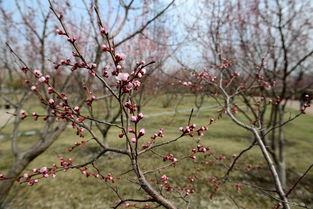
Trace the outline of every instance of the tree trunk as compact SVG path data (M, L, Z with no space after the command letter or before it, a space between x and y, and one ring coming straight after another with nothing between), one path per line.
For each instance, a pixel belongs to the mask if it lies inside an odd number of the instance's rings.
M281 182L283 188L286 188L286 170L285 153L285 140L284 136L283 129L281 126L278 131L279 131L278 135L279 145L278 149L279 147L278 153L279 153L278 157L278 161L279 161L277 166L278 166L279 175ZM280 113L279 117L280 123L278 124L282 124L283 122L283 115L284 117L283 109Z
M5 207L4 202L8 195L11 188L16 180L16 177L20 176L20 175L23 171L28 165L31 161L32 160L22 159L17 159L14 163L13 165L6 176L7 177L12 179L3 180L1 184L0 185L0 209L4 208Z

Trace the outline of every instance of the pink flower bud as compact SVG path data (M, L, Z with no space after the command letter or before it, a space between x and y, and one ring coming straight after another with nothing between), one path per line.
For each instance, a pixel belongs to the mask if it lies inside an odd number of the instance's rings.
M108 46L104 45L101 46L101 47L103 51L109 51L110 49Z
M23 176L26 180L27 179L31 176L27 173L24 173Z
M39 78L38 81L42 83L46 81L46 78L43 76Z
M135 133L134 129L130 128L128 130L129 133Z
M80 110L81 109L77 106L75 106L74 109L74 111L79 112Z
M146 73L146 69L144 68L142 69L141 69L140 73L143 75L147 74Z
M119 81L127 81L129 77L129 74L127 73L119 73L117 77L115 78Z
M137 139L135 138L131 138L131 142L134 143L138 142L137 141Z
M100 30L102 34L106 34L106 32L105 28L101 27L101 29Z
M138 121L142 119L143 119L144 116L143 113L139 113L138 116Z
M121 65L117 65L116 68L119 72L122 68L122 66Z
M64 35L64 32L61 30L60 29L56 29L56 33L59 35Z
M137 117L135 116L131 116L130 120L132 121L130 122L137 122Z
M145 132L145 129L143 128L141 129L140 129L139 133L139 137L144 136Z
M54 93L54 89L52 87L48 87L48 93L50 94Z
M34 72L35 76L39 78L41 75L42 77L42 73L38 70L34 70Z
M48 101L50 105L54 105L55 103L56 102L52 99L48 99L50 100Z
M42 173L48 172L47 171L47 167L43 167L41 168L40 168L39 172Z
M116 61L119 62L125 59L126 57L126 55L122 53L117 53L115 56Z
M161 178L162 181L167 181L169 179L166 175L162 175Z
M38 90L37 89L37 87L35 86L31 86L31 90L34 91Z

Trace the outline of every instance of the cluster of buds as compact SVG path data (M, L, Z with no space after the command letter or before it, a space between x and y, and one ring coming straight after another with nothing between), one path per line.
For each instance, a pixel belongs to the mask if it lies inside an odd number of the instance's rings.
M120 179L120 177L113 178L112 174L110 173L109 172L106 176L100 175L98 174L100 173L96 173L92 175L96 178L100 178L101 179L106 183L111 181L113 183L117 182L115 181L118 180ZM89 172L89 176L91 175Z
M187 134L192 137L194 136L194 132L196 127L196 124L191 124L193 125L186 126L185 128L181 127L178 129L182 132L186 134ZM206 126L200 126L202 127L195 131L198 133L198 136L203 136L203 132L208 130L208 127Z
M231 60L223 59L222 61L222 65L219 67L222 69L226 69L230 67L231 67L232 63L233 64Z
M136 71L132 72L131 75L132 76L135 78L141 79L146 73L146 69L145 68L141 68L143 69L139 69L136 73Z
M32 172L35 174L41 174L44 178L48 178L52 173L52 177L55 178L56 176L56 174L55 174L57 166L55 164L53 168L51 168L43 167L39 169L34 168L33 170L32 168ZM37 182L33 182L37 179L31 180L31 176L27 173L26 172L23 176L23 179L28 182L28 185L29 183L31 187L34 183L38 183Z
M192 86L192 82L188 81L189 82L184 81L183 83L182 81L182 85L188 87Z
M86 130L82 127L76 127L76 135L77 135L82 138L86 137L81 133L85 131Z
M60 29L56 29L56 34L59 35L66 35L66 33Z
M137 110L137 105L130 102L131 101L126 101L128 102L125 102L124 107L128 108L130 112L130 114L134 114Z
M125 208L132 208L130 207L138 208L136 203L130 204L132 203L126 203L124 207Z
M268 101L270 105L271 104L277 105L281 102L281 98L278 96L273 99L269 99Z
M85 100L86 104L90 106L91 106L94 101L96 98L94 95L91 95L91 97Z
M85 167L80 169L82 175L86 176L87 177L92 176L92 173L90 172L88 172L88 167Z
M204 146L200 144L198 144L196 148L195 150L195 148L191 150L191 155L190 153L189 157L194 160L198 158L197 157L195 154L199 152L203 153L207 153L205 152L209 151L209 147ZM206 155L205 156L206 158Z
M131 140L131 142L135 143L139 140L138 139L145 135L145 129L143 128L141 129L140 129L137 137L133 137ZM131 128L127 130L129 131L127 132L132 133L136 135L136 133L134 129ZM120 136L118 137L122 138L124 134L122 133L118 135Z
M106 177L104 179L105 183L106 182L112 181L110 182L115 183L115 179L113 177L111 173L108 173Z
M138 90L141 85L141 83L140 81L131 79L131 82L129 79L129 74L127 73L119 73L119 74L116 78L118 82L118 86L119 84L122 88L122 90L124 93L128 93L132 91L133 90Z
M60 157L60 166L66 168L72 165L73 160L71 158L67 159L65 159L62 157Z
M114 57L117 64L118 63L122 61L126 58L126 55L122 53L116 53Z
M208 127L207 126L203 126L197 130L198 136L202 136L205 134L203 132L208 130Z
M40 181L38 180L40 179L29 179L31 180L27 180L27 184L28 186L32 186Z
M155 143L155 139L160 135L160 137L163 137L164 136L163 132L163 128L161 128L159 134L157 134L157 133L152 136L151 138L152 139L148 141L142 145L142 149L145 149L149 147L153 144Z
M56 64L55 63L54 69L57 70L58 70L60 66L65 65L69 65L71 61L70 58L65 59L67 60L60 60L60 62Z
M79 142L75 142L74 145L74 146L68 148L69 153L70 152L73 151L76 147L80 146L84 148L85 146L86 148L86 142L88 141L83 140Z
M70 38L72 37L68 37L67 40L68 41L72 43L73 43L77 40L76 37Z
M191 125L184 127L186 128L180 127L179 130L185 134L187 134L192 137L194 136L194 133L193 133L195 129L196 125L197 124L193 124Z
M155 135L151 136L151 139L156 139L158 137L162 137L160 138L164 137L164 128L160 128L159 132L154 134Z
M160 186L164 188L166 191L171 192L173 191L173 189L169 184L169 177L165 176L167 175L162 175L160 179L161 179L162 182Z
M249 165L246 166L242 169L245 171L249 171L254 170L261 169L261 166L254 166L249 164Z
M136 116L132 116L130 117L130 121L134 123L138 123L139 121L143 119L144 116L143 113L140 113Z
M171 154L169 154L165 156L163 156L163 161L168 161L168 160L173 162L173 165L175 165L178 160L174 157L174 155L170 153Z
M198 144L196 149L193 149L190 151L194 154L198 152L202 152L203 153L208 151L209 149L209 147L206 147L200 144Z
M195 193L195 190L194 189L190 189L186 188L187 189L184 189L185 194L188 195Z

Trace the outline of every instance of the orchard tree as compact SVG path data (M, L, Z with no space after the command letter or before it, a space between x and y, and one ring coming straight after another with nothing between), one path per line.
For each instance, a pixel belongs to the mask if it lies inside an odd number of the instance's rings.
M52 145L62 133L68 125L67 121L56 122L55 118L49 116L53 111L43 102L49 100L53 101L60 97L66 100L71 99L79 109L86 102L94 102L95 96L91 92L96 84L95 80L92 75L78 70L82 67L79 62L81 55L63 44L67 42L75 44L76 49L87 55L92 64L91 69L98 70L106 77L108 70L103 63L103 59L108 59L106 44L107 40L98 33L98 23L100 15L105 19L103 26L110 34L109 41L120 35L119 42L114 43L114 47L118 47L121 43L125 43L148 29L149 25L162 16L173 3L171 2L159 11L152 15L149 7L145 7L144 12L132 14L134 4L141 4L134 1L125 2L121 1L118 5L108 1L106 5L102 5L98 1L92 2L83 1L87 18L82 21L80 25L75 25L79 15L74 11L70 1L57 4L58 15L56 19L51 10L47 8L45 3L39 1L30 6L28 1L15 1L16 11L10 11L1 7L1 30L5 36L1 37L3 53L1 57L3 64L1 71L1 86L5 83L20 83L25 81L26 87L19 89L19 94L12 88L8 88L9 92L0 91L0 97L14 108L12 115L16 116L13 124L12 143L12 150L15 160L6 176L19 176L29 164ZM36 135L37 140L26 149L19 149L20 136L19 135L21 123L29 115L33 115L35 120L46 114L41 130ZM140 18L144 13L148 19L143 22L128 34L121 35L128 19L131 13L133 17ZM14 178L10 178L0 184L0 205L3 204L15 180ZM28 112L27 105L35 95L40 95L42 103L42 112ZM59 40L57 36L62 34L57 25L57 18L64 19L63 24L68 25L67 31L72 35L65 40ZM42 88L40 83L51 82L50 88ZM27 67L33 69L34 77L27 73ZM111 126L105 126L101 131L106 134ZM120 114L121 110L109 120L114 121ZM71 91L70 98L66 97L63 92ZM84 32L86 25L90 25L89 33ZM116 17L115 21L111 19L113 13ZM68 71L64 68L70 65L72 66ZM114 85L113 81L108 81L109 85ZM74 74L68 73L72 71L79 71ZM102 11L104 6L109 11ZM61 95L54 95L57 90ZM106 124L96 124L100 127ZM115 9L120 6L120 10ZM75 61L75 65L71 64Z
M195 16L199 18L187 28L196 32L190 34L203 52L203 64L208 70L213 67L227 60L230 66L238 75L248 78L254 73L255 81L263 81L262 85L251 88L243 81L241 88L250 89L243 93L239 92L234 101L243 102L249 112L245 117L252 123L261 123L260 135L272 158L282 183L282 187L286 188L286 173L287 165L285 157L286 153L285 149L286 139L283 126L290 118L286 106L288 101L297 97L305 90L312 87L312 83L304 79L312 75L311 65L313 52L312 39L308 34L312 33L312 25L311 21L313 6L311 1L283 1L279 0L271 1L264 0L248 1L237 1L220 0L212 2L203 1ZM238 105L237 109L243 113L247 113L246 109ZM229 74L229 79L234 75ZM270 98L270 103L265 101ZM264 70L263 75L259 72Z

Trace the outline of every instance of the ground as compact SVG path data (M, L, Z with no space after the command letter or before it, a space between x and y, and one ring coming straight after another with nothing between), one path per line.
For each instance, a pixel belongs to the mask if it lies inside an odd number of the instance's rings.
M230 182L222 186L221 190L211 200L210 196L215 189L209 181L214 176L221 177L225 172L224 165L231 163L232 155L236 154L251 143L251 135L235 125L224 115L222 119L212 125L199 142L210 147L211 152L216 156L226 156L225 160L220 161L215 165L205 165L192 163L191 159L184 160L175 167L170 167L153 175L148 175L149 179L158 178L165 174L170 177L171 185L183 185L189 176L198 176L195 186L196 194L190 196L192 203L191 208L207 209L211 208L232 209L236 204L241 208L272 208L275 203L256 188L261 185L271 186L266 169L244 170L248 166L266 166L257 147L252 150L239 162L238 166L232 174ZM91 177L85 178L78 169L58 174L56 179L49 178L43 179L35 186L29 187L24 184L15 184L8 199L9 208L95 208L109 208L113 205L117 198L105 183ZM311 155L313 132L312 128L313 117L307 113L286 126L287 150L288 186L292 185L300 174L313 162L312 153ZM177 112L174 105L163 109L161 97L156 103L149 103L143 107L143 112L147 117L141 122L140 126L146 128L146 136L142 140L143 144L150 136L161 128L165 128L165 137L158 140L162 141L172 139L179 134L178 128L187 123L190 111L193 106L193 96L185 97L181 104L177 106ZM63 156L67 158L72 157L75 163L84 162L98 152L94 142L89 143L86 148L79 148L70 153L66 152L68 147L73 146L74 142L81 140L77 137L72 129L67 129L53 146L31 164L25 172L30 172L30 169L50 166L54 163L58 163L58 157ZM96 165L100 167L103 174L110 172L114 176L118 176L129 169L127 159L116 155L107 155L99 160ZM172 153L179 159L190 152L191 147L196 147L198 138L185 137L177 143L155 151L162 156ZM10 134L12 123L2 131L5 137L1 142L0 151L0 172L6 172L13 160L10 150ZM129 183L133 177L130 173L110 186L118 186L121 195L126 198L133 197L143 198L138 186ZM309 204L313 193L312 188L309 183L313 178L313 171L309 174L290 197L295 200ZM218 109L211 100L206 100L204 108L200 110L198 116L194 115L191 122L199 126L208 124L209 119L215 115ZM147 170L167 164L155 154L147 153L140 163ZM21 128L23 132L32 130L39 131L41 127L39 123L27 118L23 123ZM110 146L121 146L121 141L117 136L118 130L113 128L108 138ZM19 138L22 148L29 146L35 141L34 136L23 136ZM235 183L241 183L244 187L242 191L237 192L234 187ZM199 157L197 162L213 160L212 157L206 158ZM296 110L287 110L294 114Z

